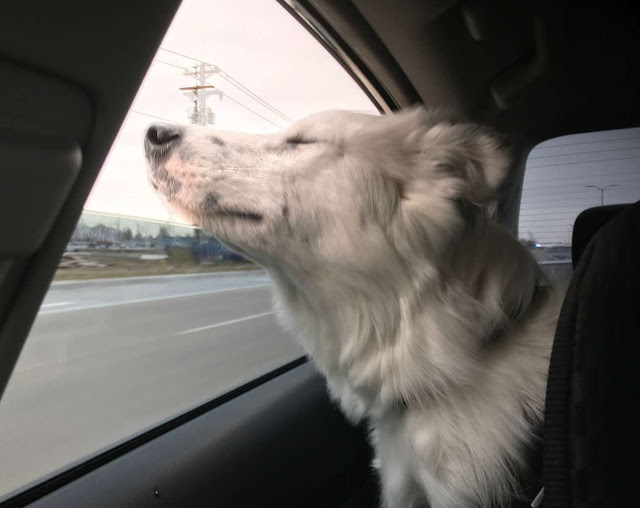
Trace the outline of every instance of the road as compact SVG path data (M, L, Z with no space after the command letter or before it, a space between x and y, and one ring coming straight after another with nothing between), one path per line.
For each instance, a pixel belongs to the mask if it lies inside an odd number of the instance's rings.
M301 351L276 322L272 313L270 281L262 271L56 283L50 289L0 405L0 500L7 493L93 454L204 402L301 355Z

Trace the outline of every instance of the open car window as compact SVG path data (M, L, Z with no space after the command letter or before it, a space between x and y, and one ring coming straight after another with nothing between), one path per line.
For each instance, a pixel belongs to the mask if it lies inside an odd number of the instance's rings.
M640 127L562 136L539 144L529 154L525 172L519 222L519 239L530 249L544 271L548 276L568 282L572 273L571 244L573 227L576 217L584 210L596 206L634 202L640 199Z
M185 0L162 44L95 185L67 248L0 404L0 500L122 442L296 358L304 353L277 323L271 306L270 281L259 267L226 249L214 238L168 211L147 182L142 142L144 130L153 120L211 125L224 129L260 132L275 131L311 113L331 107L376 112L366 95L332 57L275 1L254 0L225 1Z

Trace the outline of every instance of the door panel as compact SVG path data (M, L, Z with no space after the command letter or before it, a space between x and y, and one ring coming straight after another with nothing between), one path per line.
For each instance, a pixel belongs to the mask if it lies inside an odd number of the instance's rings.
M256 507L260 506L299 507L362 507L377 506L377 484L370 466L370 449L365 439L363 430L350 426L327 396L324 380L308 362L294 368L117 458L84 475L35 502L32 506L40 508L71 506L113 507L182 506Z

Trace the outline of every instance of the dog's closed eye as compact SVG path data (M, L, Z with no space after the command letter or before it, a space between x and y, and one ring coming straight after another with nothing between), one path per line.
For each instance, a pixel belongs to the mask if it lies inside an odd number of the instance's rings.
M294 136L288 137L285 141L286 145L293 146L303 145L316 143L319 141L315 139L305 138L300 135L296 135Z

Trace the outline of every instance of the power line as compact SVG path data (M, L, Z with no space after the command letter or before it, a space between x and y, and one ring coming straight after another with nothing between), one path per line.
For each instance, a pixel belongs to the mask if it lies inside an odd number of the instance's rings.
M561 196L573 194L587 195L581 190L571 190L572 188L583 187L593 182L578 181L574 184L566 183L556 184L549 186L541 186L525 188L522 193L522 197L546 197ZM640 183L639 179L631 180L616 179L616 183L621 187L614 191L615 193L626 192L639 189L637 185ZM597 183L604 183L602 182L594 182Z
M573 228L573 224L572 222L568 222L565 226L560 226L549 228L535 228L539 233L544 234L550 234L548 233L555 234L559 234L564 231L565 231L569 228ZM529 230L534 228L529 227L525 229Z
M199 61L204 62L203 60L180 53L173 50L167 49L169 48L160 47L159 49L185 58L190 59L194 61Z
M570 192L570 189L583 185L594 183L604 183L602 182L584 181L577 180L573 183L569 182L557 183L549 185L531 186L526 186L523 188L522 195L530 195L536 191L541 191L545 189L552 189L552 191L548 190L542 193L538 195L548 195L554 191L557 194L561 194L582 193L582 191L575 190ZM616 183L622 184L621 188L617 192L635 189L640 182L640 179L626 179L616 178ZM547 183L542 181L536 183Z
M574 210L567 211L545 212L535 212L527 214L523 213L520 214L520 218L525 218L533 216L559 215L566 214L571 214L573 215L579 213L583 210L576 206ZM548 208L544 210L549 210Z
M592 197L586 195L583 197L574 197L566 199L554 199L548 200L530 199L522 201L521 206L527 208L534 207L538 210L542 208L539 205L545 204L546 209L552 207L554 203L558 203L560 208L568 206L578 206L590 201ZM636 196L640 196L640 192L633 193L622 196L615 196L610 198L610 201L629 200L637 199Z
M539 224L543 225L547 223L553 223L560 222L564 223L572 219L572 217L550 218L537 219L523 218L521 217L519 222L521 223L535 224ZM578 210L573 213L573 219L574 217L583 210Z
M634 150L639 150L640 146L636 146L632 147L622 147L610 149L595 150L589 151L577 152L557 154L545 156L529 157L526 161L546 158L560 157L569 156L574 156L593 153L611 152L615 151Z
M521 203L521 208L526 211L533 211L534 215L541 213L534 210L553 210L559 208L552 205L555 203L560 203L559 198L554 200L536 200L524 202ZM589 206L594 203L594 199L584 198L574 198L570 200L562 200L560 205L564 208L568 207L572 207L576 208ZM640 197L640 193L616 198L612 198L608 201L620 202L621 200L624 202L632 202L638 200ZM564 212L556 212L559 213L566 213Z
M224 71L220 70L219 74L223 79L227 80L230 84L234 86L261 104L265 107L270 110L275 114L279 116L286 121L293 123L293 119L292 119L278 109L271 105L267 102L245 87L240 83Z
M632 137L614 138L610 139L593 141L583 142L577 142L567 143L555 145L544 147L537 146L532 149L532 152L539 150L556 148L566 146L570 146L581 145L585 144L590 145L597 143L603 143L615 141L630 140L640 139L640 136L634 136Z
M605 182L599 181L593 181L576 179L575 183L567 182L556 183L546 186L524 186L522 193L523 197L539 196L544 197L557 195L578 194L585 194L583 190L571 190L584 185L593 184L600 184ZM621 187L615 191L615 193L638 189L638 184L640 184L640 179L629 179L615 178L616 182ZM546 183L542 181L536 183Z
M575 212L575 210L581 210L591 205L595 206L595 199L588 200L586 199L582 201L563 202L562 207L564 208L554 207L552 202L548 204L541 202L523 203L520 217L526 217L546 215L553 215L570 214ZM619 199L610 199L611 204L623 202L633 202L637 200L635 196L628 199L621 200ZM570 211L566 209L570 207ZM539 205L546 205L544 206L537 206Z
M281 129L282 127L259 113L230 96L228 93L221 90L224 94L224 97L239 105L240 106L256 115L275 126Z
M559 203L560 205L564 205L568 203L578 203L588 201L590 197L588 193L586 193L579 196L566 197L562 194L558 194L547 199L540 199L536 196L523 196L521 201L523 205L537 205L543 203ZM640 191L638 187L631 189L626 192L619 191L612 195L611 200L626 199L637 199L636 196L640 196ZM542 194L539 196L547 196Z
M550 167L554 167L568 165L584 164L600 162L606 162L623 160L627 160L640 159L640 156L636 156L632 157L628 157L605 159L601 159L589 161L584 161L561 163L547 165L531 166L526 165L526 169L532 169Z
M130 110L131 113L133 113L153 118L159 120L172 123L179 123L174 120L172 120L154 115L139 111L135 110Z
M558 210L565 210L568 208L578 208L582 206L586 206L595 201L592 196L591 200L588 198L580 199L545 201L536 201L524 202L521 204L522 210L521 216L530 215L538 215L543 211L560 209ZM609 198L608 201L612 203L615 202L632 202L636 200L640 197L640 192L635 195L631 195L615 198ZM532 212L531 214L527 214L524 212ZM557 212L560 213L569 213L567 212ZM558 206L555 205L557 202Z
M575 222L576 216L571 218L567 218L560 221L560 224L540 224L542 223L535 224L531 224L519 223L519 228L524 229L523 228L552 230L558 228L562 228L567 227L564 225Z
M549 207L540 209L540 211L530 210L525 211L531 213L520 213L520 218L540 217L549 216L570 215L575 214L580 212L587 206L589 206L589 203L580 203L582 204L571 205L572 209L567 211L566 208L561 209Z
M545 213L522 215L519 218L520 221L530 223L535 223L558 222L575 219L575 217L585 209L595 205L595 202L577 207L570 213L563 212L551 213Z
M523 188L522 197L531 197L535 195L535 191L546 189L553 189L557 190L557 195L566 196L564 195L577 194L585 195L588 193L583 189L570 191L570 189L590 182L577 182L573 184L567 183L557 185ZM640 188L634 185L629 185L627 186L622 186L619 190L613 191L617 193L625 191L635 190ZM616 182L624 184L636 184L640 183L640 180L626 180L616 179ZM543 196L549 196L552 191L545 191L536 195Z
M177 68L184 70L185 68L186 67L182 66L168 62L162 60L156 59L154 59L153 63L160 63Z
M223 92L228 99L246 109L252 113L279 128L283 127L277 124L254 110L243 104L239 101L228 95L228 93L218 88L217 89L221 92ZM189 58L197 62L200 62L206 65L213 65L208 63L171 50L164 48L159 48L168 52L187 58ZM183 70L189 67L180 66L172 63L161 60L155 59L156 62L172 66ZM229 79L223 76L222 77L231 83ZM237 87L242 86L238 83ZM271 106L265 103L267 107ZM211 84L207 82L207 84Z
M578 175L580 179L595 178L605 178L624 176L635 176L640 177L640 170L635 171L616 173L587 174L582 173ZM554 181L560 181L569 180L575 183L576 179L576 175L568 177L554 178L543 177L535 179L529 174L525 173L524 184L525 189L529 184L534 183ZM533 176L539 176L538 174Z
M282 128L282 126L272 121L268 118L262 115L251 108L245 105L222 90L218 88L220 91L224 93L224 96L233 102L273 125L279 128ZM181 66L168 62L161 60L156 59L153 61L160 63L172 66L181 69L186 69L186 67ZM132 111L132 112L147 116L158 119L175 123L175 122L170 120L159 117L145 113L136 111ZM171 52L176 54L188 58L192 58L185 55L165 49L166 48L160 48L166 51ZM206 64L208 62L202 62ZM195 61L199 60L193 59Z
M281 111L256 94L227 73L214 64L203 60L199 59L171 50L167 48L161 47L161 50L198 62L201 62L214 67L217 70L221 77L240 90L254 100L281 118L288 122L293 122L293 120Z
M567 220L563 223L550 226L543 226L527 225L519 224L519 230L526 230L551 232L566 229L568 225L573 225L575 222L575 217Z

